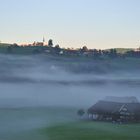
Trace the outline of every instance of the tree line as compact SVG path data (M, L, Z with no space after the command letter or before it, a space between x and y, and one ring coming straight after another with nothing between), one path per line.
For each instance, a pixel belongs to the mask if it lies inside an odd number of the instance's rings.
M54 46L53 44L53 40L51 38L48 42L48 45L44 46L43 45L41 46L31 46L35 48L32 53L37 53L35 54L42 53L49 53L53 55L57 55L74 56L78 56L93 57L97 59L100 58L119 58L134 57L139 58L140 56L140 50L134 51L136 50L129 50L123 53L117 51L117 49L110 49L106 50L96 49L89 49L88 47L84 46L82 48L76 49L65 48L61 48L58 44ZM12 53L13 51L13 49L20 48L24 46L20 46L16 44L11 44L13 45L8 46L7 51L8 53ZM25 46L28 47L32 47L30 46Z

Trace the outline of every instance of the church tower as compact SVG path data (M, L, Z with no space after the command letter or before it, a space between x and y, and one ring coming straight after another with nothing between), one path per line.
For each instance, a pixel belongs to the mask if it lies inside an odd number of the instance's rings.
M45 38L43 36L43 46L45 43Z

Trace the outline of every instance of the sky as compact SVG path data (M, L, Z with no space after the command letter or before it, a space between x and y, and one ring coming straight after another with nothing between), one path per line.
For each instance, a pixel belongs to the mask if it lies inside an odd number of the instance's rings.
M50 39L53 39L54 44L58 44L62 47L68 48L79 48L86 45L89 48L95 48L99 49L106 48L136 48L140 46L140 17L139 19L140 11L140 0L0 0L0 42L17 43L31 43L35 41L42 41L44 35L46 42Z

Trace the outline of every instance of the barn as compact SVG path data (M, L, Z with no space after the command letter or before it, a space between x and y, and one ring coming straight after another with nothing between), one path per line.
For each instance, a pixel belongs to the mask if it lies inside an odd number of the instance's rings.
M140 102L139 104L138 100L134 100L134 96L132 101L130 97L128 102L127 100L126 100L122 98L121 100L117 100L118 98L117 96L116 100L103 100L98 101L98 102L88 109L88 116L90 120L108 121L123 122L140 122ZM115 99L115 97L112 98ZM122 101L124 100L124 102Z

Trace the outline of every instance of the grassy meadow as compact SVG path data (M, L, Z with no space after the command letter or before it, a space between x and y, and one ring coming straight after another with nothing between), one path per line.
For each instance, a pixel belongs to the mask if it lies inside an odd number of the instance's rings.
M60 125L50 127L43 130L43 135L45 135L46 134L49 138L51 140L139 140L140 138L140 124L128 124L122 125L109 123L99 122L74 122L76 123L72 123Z
M48 138L47 134L42 134L42 132L40 132L40 129L42 129L46 127L48 128L55 125L71 122L75 121L77 119L77 115L76 113L77 109L73 108L57 107L36 107L30 108L32 107L28 107L26 108L0 108L0 140L48 140Z
M1 109L0 112L0 140L139 140L140 138L140 124L122 124L124 125L101 122L84 121L79 118L78 117L76 113L77 109L71 108L54 108L50 107L48 108L39 108L7 109Z

